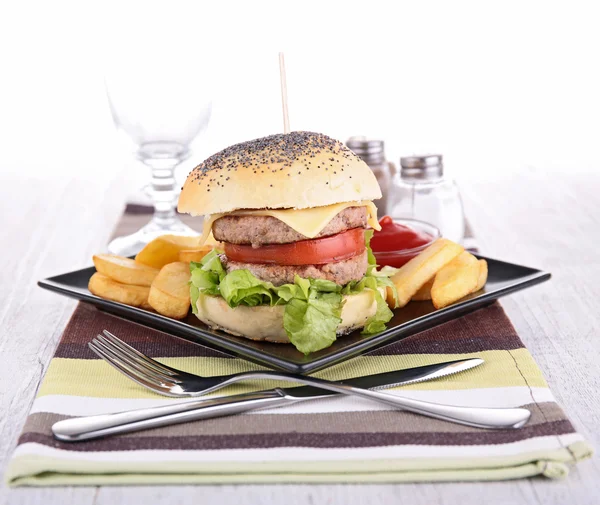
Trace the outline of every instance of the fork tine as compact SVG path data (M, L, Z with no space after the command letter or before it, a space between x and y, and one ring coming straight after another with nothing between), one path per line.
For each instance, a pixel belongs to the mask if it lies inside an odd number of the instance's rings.
M124 364L117 359L113 358L110 354L91 342L89 342L88 347L96 354L128 378L142 386L162 395L175 396L177 395L172 395L167 387L147 381L145 377L143 377L132 371Z
M136 349L126 343L107 330L103 330L104 335L111 343L120 348L123 352L135 355L138 358L154 369L158 372L160 371L169 375L175 375L179 372L170 367L148 357Z
M105 352L109 352L111 356L114 356L123 362L127 364L130 369L135 370L138 374L162 384L173 385L180 382L165 374L159 373L139 362L134 358L124 353L118 348L114 346L100 335L99 335L91 341L97 346L102 348Z
M145 373L147 373L156 378L162 380L172 382L180 383L181 381L175 377L175 374L170 375L163 372L155 367L149 366L145 360L138 359L136 355L127 351L122 349L120 346L114 345L112 341L103 336L98 334L94 340L102 342L102 344L116 354L136 368Z

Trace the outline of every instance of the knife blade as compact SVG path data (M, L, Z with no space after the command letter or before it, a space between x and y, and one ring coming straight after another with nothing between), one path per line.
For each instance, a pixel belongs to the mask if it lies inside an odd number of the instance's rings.
M480 358L468 358L470 359L457 360L435 364L422 366L347 379L347 380L335 381L341 384L366 389L383 389L393 387L397 385L405 385L443 377L473 368L481 364L485 361ZM302 386L298 387L278 388L286 394L295 398L302 399L322 397L339 394L334 392L325 390L312 386Z
M339 394L312 386L298 386L300 387L277 388L258 392L211 398L204 398L167 405L114 413L73 418L60 421L52 425L52 431L56 439L67 442L84 441L120 433L124 433L162 426L247 412L251 410L275 407ZM337 383L367 389L380 389L440 378L473 368L482 364L485 360L478 358L471 358L358 377L339 381Z

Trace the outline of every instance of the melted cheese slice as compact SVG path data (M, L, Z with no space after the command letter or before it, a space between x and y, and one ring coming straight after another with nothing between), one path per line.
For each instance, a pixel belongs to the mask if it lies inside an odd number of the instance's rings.
M305 209L272 209L250 210L241 210L228 213L222 213L205 216L203 227L203 233L200 239L200 244L203 244L211 232L212 226L215 221L220 218L227 215L244 216L269 216L278 219L299 233L309 238L313 238L317 236L337 214L349 207L366 207L367 211L367 222L370 227L376 230L381 229L377 219L377 210L372 201L355 201Z

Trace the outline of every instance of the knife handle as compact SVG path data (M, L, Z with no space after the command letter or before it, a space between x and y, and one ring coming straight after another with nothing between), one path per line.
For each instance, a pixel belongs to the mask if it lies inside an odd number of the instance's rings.
M131 410L123 412L72 418L56 422L52 427L52 431L56 439L66 442L74 442L94 439L105 436L197 420L236 414L260 408L274 407L297 402L301 400L287 396L279 389L209 399L203 399L156 407Z

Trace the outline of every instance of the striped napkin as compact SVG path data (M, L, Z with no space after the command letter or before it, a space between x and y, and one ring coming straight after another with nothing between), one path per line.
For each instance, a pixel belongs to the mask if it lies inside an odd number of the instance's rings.
M221 375L261 367L115 317L80 303L66 329L32 407L5 477L11 485L56 485L305 482L382 482L470 480L497 480L542 475L553 478L567 475L569 464L591 456L591 448L576 431L556 402L534 360L522 343L498 302L469 315L315 374L326 379L341 379L461 358L482 357L485 365L444 379L397 388L388 391L418 399L459 405L516 407L524 406L532 411L532 418L522 430L485 430L466 427L403 412L360 399L341 397L303 402L296 405L209 420L199 421L73 444L53 440L50 428L56 420L165 404L174 400L153 394L124 377L89 351L87 341L106 328L147 354L177 368L204 375ZM233 394L274 387L273 381L257 381L250 384L235 385L218 394Z

